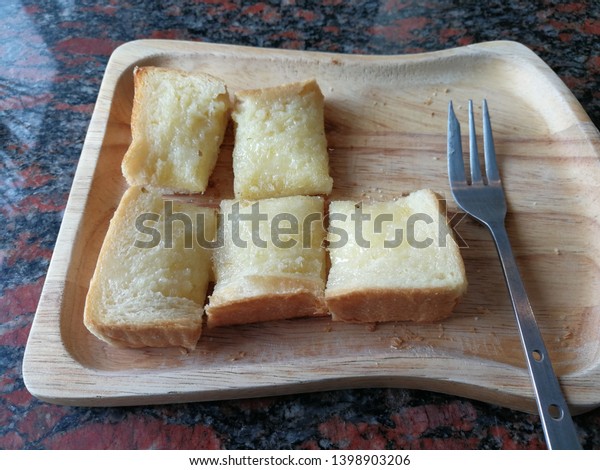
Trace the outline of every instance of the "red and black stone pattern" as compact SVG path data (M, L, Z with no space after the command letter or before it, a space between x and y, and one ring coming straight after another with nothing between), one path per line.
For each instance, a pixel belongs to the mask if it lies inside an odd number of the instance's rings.
M350 390L270 398L191 404L121 408L62 407L43 403L31 396L24 386L21 373L23 352L108 56L119 44L139 38L163 38L294 49L372 54L401 54L431 51L491 40L517 40L534 50L553 68L578 98L597 127L600 123L600 5L599 1L530 1L518 0L484 2L428 1L319 1L250 2L205 0L113 1L2 0L0 8L0 449L148 448L399 449L517 449L546 447L537 417L465 399L426 392L388 389ZM583 447L600 449L600 410L574 418Z

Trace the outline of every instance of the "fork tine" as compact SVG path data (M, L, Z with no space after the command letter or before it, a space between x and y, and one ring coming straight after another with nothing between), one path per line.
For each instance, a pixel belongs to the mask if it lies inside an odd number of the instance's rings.
M448 166L449 178L451 187L459 182L463 183L466 182L465 172L462 152L462 148L460 132L460 125L455 115L451 100L448 109L448 129L447 146Z
M484 148L484 154L487 178L488 182L500 182L500 178L497 164L492 132L489 113L487 103L485 99L483 101L483 126Z
M471 99L468 103L469 117L469 133L470 155L470 160L471 178L472 184L479 183L482 181L481 171L478 152L477 141L474 121L473 110L473 104Z

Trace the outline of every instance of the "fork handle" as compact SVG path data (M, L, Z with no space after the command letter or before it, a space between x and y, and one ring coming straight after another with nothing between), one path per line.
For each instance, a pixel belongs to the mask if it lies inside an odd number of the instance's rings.
M573 421L553 368L545 345L539 329L515 260L504 222L499 223L491 223L487 225L491 232L497 248L514 311L532 382L538 408L547 444L550 449L581 449Z

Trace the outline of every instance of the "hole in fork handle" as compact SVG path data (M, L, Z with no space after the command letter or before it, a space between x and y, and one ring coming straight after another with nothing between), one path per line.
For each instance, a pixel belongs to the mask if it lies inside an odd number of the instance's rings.
M541 362L544 358L544 356L542 352L536 349L532 351L531 354L533 358L536 362Z
M564 413L563 408L556 404L550 404L547 409L547 410L549 414L552 419L558 421L562 420Z

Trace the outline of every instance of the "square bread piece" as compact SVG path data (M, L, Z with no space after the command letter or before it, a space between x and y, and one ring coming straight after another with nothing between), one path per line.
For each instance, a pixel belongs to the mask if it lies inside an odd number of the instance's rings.
M225 84L217 78L198 72L190 73L178 70L158 67L136 67L134 71L134 98L131 122L132 141L123 159L122 170L129 185L140 185L176 193L201 193L206 190L210 176L214 168L227 125L230 108L230 100Z
M322 245L325 235L323 224L323 198L315 196L293 196L255 201L226 200L221 203L221 222L223 226L223 244L214 251L214 265L216 284L206 309L209 327L322 315L327 313L324 301L324 293L326 270L326 252Z
M463 261L458 247L452 236L445 217L440 211L440 205L435 193L428 190L421 190L399 199L388 202L369 202L357 203L345 201L331 202L329 209L330 224L328 236L331 263L326 290L326 302L334 320L353 322L375 322L398 321L432 322L441 320L449 316L466 290L467 282Z
M213 241L216 233L216 210L175 201L164 201L160 194L137 187L130 187L124 195L110 223L89 288L84 311L84 325L97 337L115 346L140 347L158 347L179 346L190 350L194 349L201 334L203 311L211 269L211 254L203 240Z
M329 168L326 138L324 128L324 97L316 81L311 80L269 88L236 92L232 117L235 123L235 143L233 151L234 185L235 198L254 199L298 195L327 195L332 191L333 180L329 175Z

